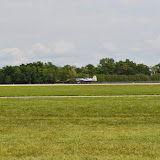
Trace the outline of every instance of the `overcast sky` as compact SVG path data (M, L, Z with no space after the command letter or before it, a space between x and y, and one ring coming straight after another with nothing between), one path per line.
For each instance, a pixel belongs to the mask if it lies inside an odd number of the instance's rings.
M113 58L117 61L122 60L129 59L137 63L143 63L150 66L160 63L160 0L0 0L0 67L8 65L19 65L19 64L39 61L46 62L51 62L56 65L61 66L68 64L71 65L76 65L77 67L84 66L88 64L92 64L96 66L101 58Z

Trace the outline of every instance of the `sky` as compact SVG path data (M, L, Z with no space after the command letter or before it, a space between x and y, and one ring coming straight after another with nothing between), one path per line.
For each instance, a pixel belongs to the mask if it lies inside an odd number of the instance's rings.
M116 61L129 59L137 63L142 63L152 67L160 62L160 0L0 0L0 67L8 65L17 65L40 61L44 62L51 62L55 65L59 66L70 65L75 65L78 67L84 66L88 64L98 65L100 59L105 58L112 58Z

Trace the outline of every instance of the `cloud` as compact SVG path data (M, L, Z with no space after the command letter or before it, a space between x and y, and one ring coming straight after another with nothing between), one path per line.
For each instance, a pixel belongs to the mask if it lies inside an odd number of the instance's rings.
M54 46L53 50L55 54L63 54L68 53L74 50L75 47L73 43L69 42L59 41L60 42L56 42L54 45Z
M50 53L50 49L45 46L44 45L40 43L35 43L37 44L34 44L29 52L29 54L33 56L37 55L37 56L41 55L45 55Z
M53 61L54 64L58 66L67 65L67 64L72 65L74 65L76 62L77 64L76 57L69 56L65 57L66 56L61 56L59 57L55 57Z
M135 5L146 3L147 3L151 0L119 0L117 1L124 5L128 5L126 6L130 5L137 4Z
M158 63L160 55L159 54L159 38L154 38L159 34L160 22L159 20L160 10L159 11L160 1L156 0L154 2L150 0L113 0L115 1L107 0L82 0L78 1L70 0L63 0L57 1L53 0L39 0L37 6L37 1L13 0L15 1L6 0L1 3L0 18L0 24L1 28L0 33L0 43L1 55L4 48L19 48L23 50L22 58L26 58L31 62L39 60L44 61L51 61L56 63L57 65L70 64L76 63L80 65L85 65L89 63L98 62L100 57L110 57L117 58L117 60L128 57L132 60L141 59L148 59L147 63L149 62L152 64ZM1 65L11 64L18 61L12 61L12 57L16 58L12 55L10 59L4 56L6 58L0 59ZM57 57L63 57L59 61L55 61ZM157 57L153 60L152 60L153 56ZM93 52L95 52L95 56L93 56ZM102 56L98 57L101 53Z
M160 34L156 39L152 40L148 40L147 43L154 49L160 49Z
M108 50L109 51L113 52L117 51L117 45L116 47L115 43L111 42L107 42L103 44L103 48Z
M125 5L129 5L133 3L133 0L119 0L119 2Z
M12 65L17 65L27 62L27 58L25 57L24 52L17 48L7 48L0 50L0 56L1 62L1 66Z

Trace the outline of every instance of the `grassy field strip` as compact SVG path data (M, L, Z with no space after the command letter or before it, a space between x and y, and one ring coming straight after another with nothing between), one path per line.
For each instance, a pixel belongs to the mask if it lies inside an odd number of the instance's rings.
M160 160L160 85L80 85L70 86L8 86L0 87L0 159L5 160L76 160L150 160Z
M160 97L160 95L111 95L109 96L15 96L11 97L13 96L7 97L0 97L0 99L11 98L11 99L14 98L95 98L102 97L100 98L107 97L114 97L112 98L117 97L117 98L124 97Z
M160 85L111 85L85 85L67 86L69 85L65 86L15 86L9 87L11 86L6 86L0 87L0 97L6 97L25 96L97 96L122 95L160 95Z
M93 97L82 98L77 97L49 98L20 98L16 99L4 98L0 100L0 159L5 160L84 160L160 160L160 97L150 96L145 97Z

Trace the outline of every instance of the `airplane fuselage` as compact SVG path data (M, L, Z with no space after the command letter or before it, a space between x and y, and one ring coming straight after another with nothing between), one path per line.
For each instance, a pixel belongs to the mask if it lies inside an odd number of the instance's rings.
M75 81L80 82L96 82L97 81L97 77L95 76L92 77L94 78L86 78L88 77L84 78L75 78Z

